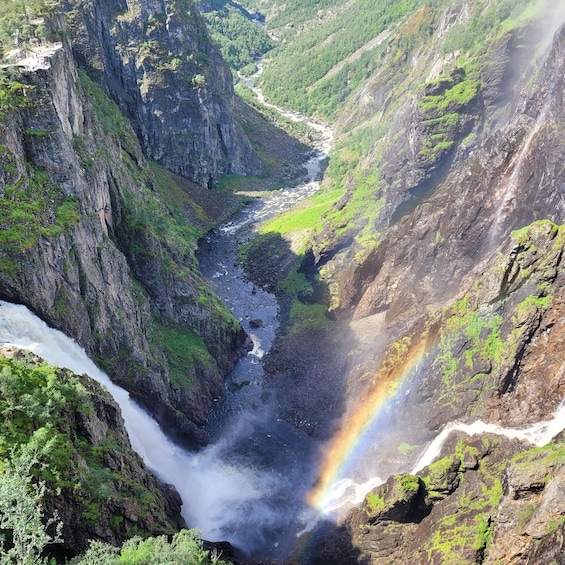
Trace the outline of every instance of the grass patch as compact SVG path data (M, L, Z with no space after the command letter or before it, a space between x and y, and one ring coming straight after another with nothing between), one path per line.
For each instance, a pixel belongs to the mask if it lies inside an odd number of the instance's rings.
M397 451L403 455L407 455L411 453L416 447L416 446L409 444L405 442L403 442L397 446Z
M292 325L293 331L299 331L302 329L318 329L327 327L332 324L331 320L326 316L327 312L327 306L320 304L305 304L298 300L294 300L290 310L290 322Z
M92 109L105 134L111 136L118 141L123 149L132 155L138 153L138 142L135 136L128 120L124 117L119 108L114 101L105 94L100 86L89 78L85 71L79 69L79 85L88 97L92 104Z
M194 388L198 383L196 379L198 368L211 368L215 366L215 361L209 352L202 338L189 329L181 327L166 327L154 321L151 338L155 346L164 352L169 366L169 377L171 381L186 388Z
M4 196L0 200L0 249L7 254L26 252L36 244L40 237L55 237L73 227L80 219L78 204L74 198L66 195L61 188L50 180L46 173L28 164L26 174L21 176L14 184L4 188Z
M539 462L546 466L565 460L565 444L562 442L556 442L545 446L537 447L522 452L514 456L511 461L514 465L525 467L531 466L535 462Z
M477 78L472 78L466 77L466 78L448 88L439 95L429 95L424 97L419 103L420 108L426 115L430 115L428 120L433 118L438 119L443 118L443 120L448 119L451 123L453 120L453 110L463 107L473 101L477 96L479 92L481 83ZM439 80L449 80L444 78Z
M449 396L453 392L451 388L456 372L459 368L474 375L472 370L477 360L490 361L495 368L500 364L506 345L500 334L503 320L501 316L482 317L468 305L468 298L464 298L454 304L451 310L451 314L444 322L441 334L440 352L436 358L436 366L442 371L445 388L444 394ZM464 339L466 343L463 354L454 355L454 351L457 345Z
M384 497L374 492L367 494L365 500L369 513L377 513L383 510L385 506L385 502Z
M328 212L333 204L339 200L343 193L340 189L317 194L301 204L299 209L293 210L279 215L265 223L261 228L260 233L275 232L281 235L298 232L306 230L315 230L319 228L319 223L322 216Z
M481 555L488 550L492 536L492 517L498 507L503 496L503 488L500 478L507 463L506 459L490 459L488 455L481 460L477 470L478 475L474 474L470 478L460 465L467 455L478 456L479 450L462 440L458 443L454 453L441 459L430 466L423 480L430 498L445 498L447 491L451 492L446 502L451 501L450 511L437 521L432 538L423 545L429 562L456 563L468 563L469 552L474 551ZM458 474L458 478L451 477L451 486L448 485L448 473L450 469ZM493 448L486 445L487 452Z
M378 171L372 170L366 170L362 171L356 170L349 175L348 183L350 187L345 197L347 201L346 205L339 208L334 206L322 218L323 222L331 227L336 236L340 235L355 228L358 232L366 225L375 224L386 201L386 197L378 195L379 181Z

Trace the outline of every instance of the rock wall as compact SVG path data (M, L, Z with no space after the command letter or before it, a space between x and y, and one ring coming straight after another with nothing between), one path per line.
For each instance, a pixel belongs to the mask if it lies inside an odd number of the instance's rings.
M193 250L196 242L184 220L160 199L158 181L149 167L128 120L123 117L115 104L77 67L68 42L50 60L50 68L21 76L28 89L26 107L5 117L0 131L4 174L0 191L3 198L0 295L10 301L23 303L55 327L73 337L103 364L113 378L130 391L184 442L204 441L200 429L213 400L222 393L222 379L250 343L244 331L201 280ZM190 357L191 344L175 346L185 353L181 377L171 381L167 348L168 338L180 327L198 338L203 355ZM160 323L161 333L154 330L156 321Z
M147 157L207 188L213 187L222 174L260 174L262 164L233 117L234 97L231 73L210 41L205 25L193 3L188 0L121 1L111 4L100 1L92 2L73 0L64 7L65 17L76 59L94 80L102 84L106 92L113 98L130 121Z
M372 172L377 178L366 206L381 210L375 217L352 222L343 229L329 226L316 239L315 249L319 267L329 274L333 296L333 306L360 318L386 309L388 320L405 321L416 315L423 303L432 304L454 296L469 271L508 236L510 232L541 217L561 223L565 217L565 205L560 188L564 180L559 162L563 147L562 122L563 30L558 31L551 48L540 61L531 59L530 54L540 49L540 33L545 23L514 29L487 46L475 66L460 65L448 57L439 61L433 51L420 50L412 74L434 67L433 61L441 63L444 78L429 78L413 96L405 97L398 111L388 116L386 103L380 110L391 122L389 133L377 144L361 165L366 175ZM382 71L367 88L394 90L399 74ZM346 209L351 202L360 181L352 181L339 206ZM374 246L361 244L363 230L373 232ZM465 96L454 97L455 91L465 91Z
M352 509L338 526L322 525L313 537L315 549L313 563L539 563L563 557L562 537L565 503L562 486L564 438L558 423L553 440L549 434L543 446L532 447L531 440L510 439L515 431L551 421L561 407L565 393L561 354L565 341L563 320L564 229L544 220L519 230L482 266L469 290L452 307L435 311L416 329L397 343L408 344L403 355L398 355L399 348L392 346L372 378L374 386L404 364L423 335L426 343L414 380L402 394L390 397L388 416L379 420L386 431L378 441L378 457L368 457L365 466L371 465L371 476L388 477L385 483L368 493L360 507ZM415 456L450 423L473 424L478 421L501 427L497 434L482 433L477 426L473 437L454 429L430 464L419 470ZM369 385L359 402L371 397ZM406 474L406 470L416 467L415 474Z
M563 332L563 225L565 217L563 154L565 27L560 27L547 45L547 20L513 28L485 44L471 63L452 54L440 57L423 44L398 66L384 65L350 103L338 125L338 146L363 127L377 123L388 130L344 180L345 194L325 217L325 229L316 235L313 245L315 264L309 271L330 288L329 307L350 322L350 335L358 339L348 363L348 406L336 429L336 445L356 423L355 416L386 393L385 409L379 410L378 430L370 429L372 444L358 465L359 483L370 477L389 478L337 524L322 524L303 544L313 556L311 563L537 563L563 560L564 496L561 488L563 437L561 432L541 448L500 434L474 436L453 432L435 462L411 475L417 456L449 423L482 421L507 428L523 428L552 418L564 399L562 366ZM459 21L477 8L471 3L447 9L432 36L437 41L447 21ZM397 101L392 94L419 76L422 84ZM406 381L398 379L413 362L415 367Z

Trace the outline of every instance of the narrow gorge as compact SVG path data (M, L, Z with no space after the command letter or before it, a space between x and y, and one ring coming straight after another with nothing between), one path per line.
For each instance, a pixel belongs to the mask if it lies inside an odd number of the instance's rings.
M263 564L560 564L565 557L565 455L564 303L565 4L546 0L449 0L369 1L247 0L243 2L172 0L32 0L22 8L11 1L0 7L0 338L0 528L10 533L0 541L7 563L23 563L32 552L36 563L148 563L171 562ZM15 508L27 501L28 519L17 522Z

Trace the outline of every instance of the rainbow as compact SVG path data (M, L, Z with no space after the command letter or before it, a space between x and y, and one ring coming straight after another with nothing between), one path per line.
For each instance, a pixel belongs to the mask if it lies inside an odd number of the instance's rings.
M415 343L405 344L405 351L393 347L389 352L382 367L375 375L372 382L355 406L346 413L340 429L331 441L323 459L318 475L318 479L306 497L307 502L319 511L323 513L332 497L334 486L340 481L348 477L355 466L370 446L370 431L376 421L394 399L398 397L407 382L411 382L417 373L426 352L427 338L423 337Z

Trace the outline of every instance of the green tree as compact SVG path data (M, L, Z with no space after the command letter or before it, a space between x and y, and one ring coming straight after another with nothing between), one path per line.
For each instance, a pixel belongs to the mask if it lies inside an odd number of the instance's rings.
M212 564L219 565L228 565L213 552L211 554L202 548L202 543L195 530L182 530L173 536L170 543L165 536L152 537L144 540L138 537L126 541L120 549L95 541L91 542L90 547L86 554L71 561L71 565L208 565Z
M44 482L34 480L34 471L42 466L41 460L44 452L50 449L53 439L44 445L45 435L41 429L36 431L29 444L23 446L19 454L14 450L9 458L1 463L3 468L0 474L0 565L42 565L48 562L41 554L47 544L62 542L60 537L62 526L56 516L45 519L42 513L41 503L46 489ZM49 534L48 530L53 530L53 534Z

